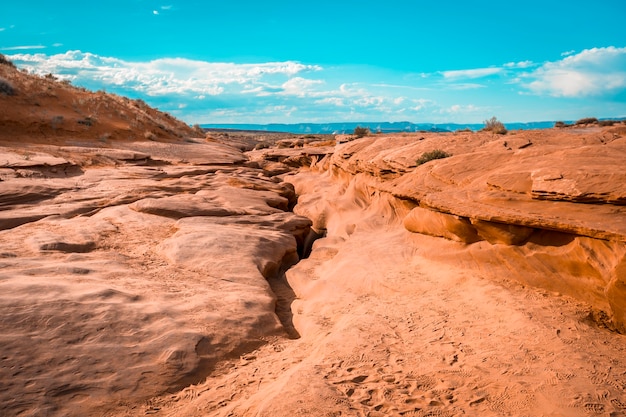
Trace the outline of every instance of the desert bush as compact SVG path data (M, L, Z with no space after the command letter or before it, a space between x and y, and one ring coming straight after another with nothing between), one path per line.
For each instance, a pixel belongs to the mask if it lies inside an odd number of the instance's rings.
M580 119L575 122L576 125L591 124L596 124L598 123L598 119L594 117L587 117L589 118L584 118Z
M254 150L258 150L265 149L269 148L271 146L269 144L264 142L260 142L255 145Z
M135 106L139 108L144 110L148 108L148 105L141 99L135 99L134 102Z
M3 78L0 78L0 94L10 96L15 94L15 90L12 84L7 80Z
M194 124L192 127L193 130L197 133L201 135L204 135L205 133L204 129L198 124Z
M354 130L353 134L358 138L361 138L369 135L370 131L369 129L370 128L357 126Z
M613 125L618 122L614 120L602 120L598 122L599 126L605 127L608 126L613 126Z
M562 121L556 121L554 125L555 128L564 128L570 125Z
M420 158L419 157L416 161L416 165L418 166L433 160L446 158L451 156L451 154L439 149L423 153Z
M498 120L494 115L492 118L484 121L485 128L484 126L483 130L486 131L491 131L492 133L499 134L506 134L507 130L504 124Z
M6 58L6 56L2 54L0 54L0 65L6 65L15 68L15 66L13 63L13 62Z

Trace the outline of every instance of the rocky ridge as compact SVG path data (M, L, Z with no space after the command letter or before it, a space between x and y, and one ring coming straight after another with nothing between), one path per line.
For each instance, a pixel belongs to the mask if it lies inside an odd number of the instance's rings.
M382 193L392 197L396 217L408 231L454 240L466 245L467 261L479 268L486 262L495 265L494 274L505 274L531 285L574 296L589 303L610 317L609 326L626 331L625 300L626 278L623 274L626 250L626 178L621 168L626 157L626 140L622 126L601 129L596 127L565 132L558 129L524 132L502 137L487 133L422 134L374 136L338 145L333 154L318 163L315 168L336 179L364 205L370 205ZM312 219L314 226L323 229L334 227L332 217L336 212L329 202L295 210ZM439 149L452 154L449 158L433 160L417 167L415 161L424 153Z

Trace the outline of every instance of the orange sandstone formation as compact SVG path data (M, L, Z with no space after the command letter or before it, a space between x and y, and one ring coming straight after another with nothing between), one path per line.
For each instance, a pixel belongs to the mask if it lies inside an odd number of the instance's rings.
M613 330L626 331L626 183L623 170L626 151L624 125L516 132L503 136L480 132L398 134L339 141L216 133L204 138L187 126L138 102L82 90L0 64L0 76L12 83L15 95L0 95L0 414L8 416L320 416L625 415L626 407L626 337ZM452 156L416 165L422 154L439 149Z

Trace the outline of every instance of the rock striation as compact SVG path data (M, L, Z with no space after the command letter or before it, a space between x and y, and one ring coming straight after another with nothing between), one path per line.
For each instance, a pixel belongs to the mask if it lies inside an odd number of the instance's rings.
M276 312L277 297L269 281L279 279L284 269L298 261L311 221L291 213L296 197L292 186L266 175L262 169L246 167L247 158L240 150L221 144L194 140L181 143L125 142L106 149L31 144L17 149L8 142L0 143L0 308L2 356L0 405L2 415L94 415L114 408L121 402L137 403L167 391L173 392L202 381L222 363L261 346L273 338L287 336Z
M521 132L502 137L485 132L464 132L445 134L413 134L374 136L341 144L318 165L341 189L346 199L354 199L359 207L368 207L381 200L382 193L390 197L395 216L408 231L452 240L465 245L462 260L491 275L505 274L531 285L574 296L592 305L608 317L608 325L626 332L625 299L619 296L626 283L621 267L626 251L626 183L622 167L626 154L626 139L608 129L588 128L566 131L553 130ZM296 181L305 199L315 200L295 210L312 219L314 227L321 228L334 222L331 218L341 211L336 200L327 202ZM418 166L416 162L422 154L440 149L453 156L434 160Z

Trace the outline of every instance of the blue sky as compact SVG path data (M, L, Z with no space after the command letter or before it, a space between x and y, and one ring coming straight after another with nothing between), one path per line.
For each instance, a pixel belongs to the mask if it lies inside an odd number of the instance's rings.
M70 1L13 1L3 5L0 20L0 51L21 67L40 74L53 73L80 85L141 99L190 123L275 123L369 121L394 121L479 123L494 115L504 122L577 119L584 117L626 117L626 4L625 0L569 1L404 1L275 1L115 0L98 2Z

